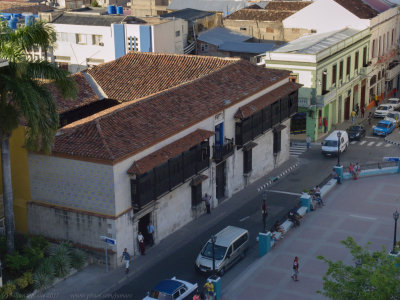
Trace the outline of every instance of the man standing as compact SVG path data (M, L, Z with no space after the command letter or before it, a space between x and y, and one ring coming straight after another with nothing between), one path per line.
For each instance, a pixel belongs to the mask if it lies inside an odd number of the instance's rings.
M323 121L324 129L324 133L327 133L328 127L327 118L324 118Z
M214 285L210 282L212 281L208 280L207 281L204 286L204 287L207 291L207 299L209 300L213 300L214 298Z
M147 227L147 231L149 239L150 246L153 246L154 244L154 235L153 237L154 231L154 227L151 222L149 222Z
M125 248L122 254L121 261L121 263L123 259L125 262L125 269L126 267L125 271L127 275L129 271L130 257L130 255L127 250L127 248Z
M311 139L309 135L307 135L306 140L307 149L311 148L310 147Z
M144 238L141 232L139 232L138 235L139 248L142 255L145 255L145 249Z
M364 118L365 114L365 106L362 106L361 109L361 118Z
M262 212L263 228L263 232L266 232L266 221L268 214L268 212L265 200L263 200L262 207L261 206Z
M206 209L207 214L210 214L211 213L210 209L211 205L211 196L206 193L205 194L203 198L203 201L205 201Z
M296 256L293 263L293 275L291 276L294 281L298 281L299 266L298 257Z
M352 120L352 124L354 124L356 115L356 113L353 109L351 113Z

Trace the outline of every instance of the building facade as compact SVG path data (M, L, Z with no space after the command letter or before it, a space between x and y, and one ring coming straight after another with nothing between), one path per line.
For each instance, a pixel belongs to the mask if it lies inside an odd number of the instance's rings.
M289 72L262 68L242 60L192 56L184 56L161 54L130 53L115 61L91 68L83 76L88 79L95 90L101 91L106 99L118 99L124 103L66 125L58 131L52 156L29 153L29 169L32 199L28 207L28 220L30 233L41 234L56 240L68 240L99 253L104 249L99 236L108 236L117 240L117 246L112 251L111 264L117 264L117 254L126 248L132 253L137 252L137 232L146 233L146 226L150 220L155 226L155 237L156 243L205 212L202 199L205 193L212 195L212 207L216 207L219 203L280 165L289 158L289 131L290 117L297 112L297 91L300 85L289 81Z
M334 32L318 34L293 41L274 51L266 53L265 62L267 68L281 68L291 71L292 80L303 84L299 91L299 112L306 118L305 128L292 128L292 131L305 131L313 140L317 140L319 135L334 125L350 118L351 111L357 106L362 107L368 105L368 79L363 75L368 65L370 28L361 31L354 29L346 28ZM325 121L327 125L326 130L324 125Z

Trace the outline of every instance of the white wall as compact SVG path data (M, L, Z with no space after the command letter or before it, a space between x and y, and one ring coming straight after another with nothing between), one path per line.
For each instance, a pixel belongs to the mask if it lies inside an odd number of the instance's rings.
M284 28L302 28L311 30L315 30L319 33L332 31L347 27L359 29L366 29L369 25L369 20L364 20L360 19L356 16L334 1L332 0L318 0L285 19L283 22Z
M187 43L188 27L187 21L180 19L171 19L170 22L163 23L152 26L153 52L160 52L170 53L183 54L183 50ZM177 38L176 33L178 30L180 34Z

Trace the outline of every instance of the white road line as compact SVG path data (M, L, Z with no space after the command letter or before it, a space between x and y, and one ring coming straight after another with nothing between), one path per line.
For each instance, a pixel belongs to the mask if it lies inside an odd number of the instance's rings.
M349 216L357 218L372 220L376 220L377 218L370 217L357 215L350 214Z
M354 141L350 142L350 144L356 144L357 142L358 141Z
M377 147L382 145L383 143L384 142L380 142L376 144Z
M371 139L378 139L378 137L373 137L367 136L364 138Z
M250 216L247 216L243 218L238 221L242 222L250 218Z
M360 141L360 145L362 145L366 143L366 141L362 141L361 143Z
M387 144L383 147L389 147L393 145L394 144Z
M370 146L374 144L376 142L370 142L366 145L369 146Z
M297 193L288 192L276 190L267 190L270 192L284 194L291 195L300 196L303 194Z

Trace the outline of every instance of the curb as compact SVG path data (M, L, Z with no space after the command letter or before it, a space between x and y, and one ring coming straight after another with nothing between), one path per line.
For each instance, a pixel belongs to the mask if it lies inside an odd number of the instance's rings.
M385 142L399 146L400 146L400 142L398 142L388 138L389 137L385 137Z
M270 177L270 180L268 181L264 184L258 188L257 187L257 192L260 192L269 186L273 183L287 175L299 166L299 162L296 163L285 170L278 175L274 177Z

